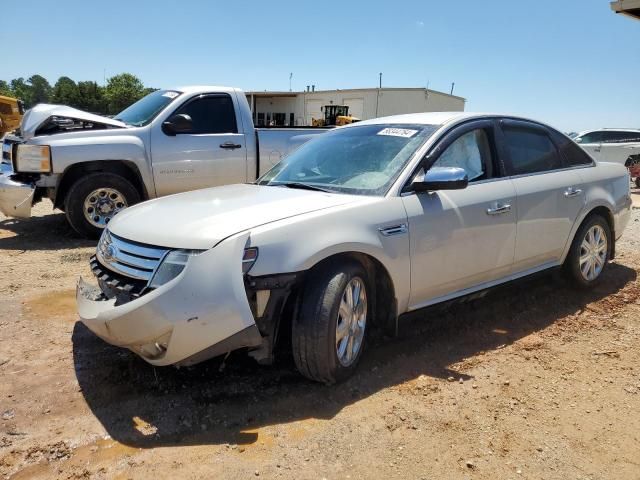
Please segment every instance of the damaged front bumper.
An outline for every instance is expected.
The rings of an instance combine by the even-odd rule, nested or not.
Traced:
[[[118,304],[116,297],[108,300],[99,289],[79,279],[76,296],[80,320],[98,336],[114,345],[129,348],[153,365],[190,365],[244,347],[259,347],[263,340],[255,321],[247,298],[242,271],[242,257],[249,233],[245,233],[226,239],[216,246],[192,258],[178,276],[162,286],[124,304]]]
[[[17,179],[10,165],[4,163],[0,163],[0,212],[9,217],[28,218],[31,216],[31,209],[36,188],[35,184],[21,181]]]

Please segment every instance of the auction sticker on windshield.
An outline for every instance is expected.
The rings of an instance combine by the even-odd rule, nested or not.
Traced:
[[[400,137],[409,138],[416,134],[418,130],[398,128],[385,128],[380,131],[376,134],[379,135],[395,136]]]

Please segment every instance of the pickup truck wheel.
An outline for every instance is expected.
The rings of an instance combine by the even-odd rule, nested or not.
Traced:
[[[609,256],[611,241],[611,232],[608,224],[604,218],[599,215],[592,215],[581,225],[576,234],[565,262],[565,268],[571,279],[580,287],[589,288],[597,284],[601,279],[603,270],[606,266]]]
[[[366,272],[362,266],[356,262],[350,261],[345,263],[333,263],[322,268],[311,276],[304,293],[299,313],[292,326],[292,338],[293,354],[296,366],[303,375],[311,379],[328,384],[332,384],[344,380],[354,373],[364,348],[367,321],[371,311],[368,280]]]
[[[68,220],[73,229],[81,235],[90,238],[97,238],[113,216],[123,209],[140,201],[140,196],[137,189],[126,179],[114,173],[95,172],[77,180],[70,188],[65,199],[65,209]]]

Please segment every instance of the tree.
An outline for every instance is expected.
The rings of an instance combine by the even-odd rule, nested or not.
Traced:
[[[74,81],[68,77],[64,76],[58,79],[53,88],[51,98],[51,102],[53,103],[71,106],[77,108],[79,107],[79,94],[78,87]]]
[[[10,85],[11,90],[14,97],[19,99],[23,101],[26,108],[30,108],[33,104],[32,103],[32,90],[31,86],[26,83],[23,77],[20,77],[15,79],[11,80]]]
[[[31,87],[31,106],[41,103],[48,103],[51,96],[52,89],[48,81],[43,77],[39,75],[33,75],[26,81]]]
[[[81,81],[77,83],[79,97],[78,100],[77,108],[94,113],[107,113],[106,101],[104,97],[104,88],[100,86],[94,81]]]
[[[0,80],[0,95],[13,97],[13,93],[10,86],[6,81],[2,80]]]
[[[108,103],[108,113],[112,114],[116,114],[124,109],[144,96],[145,92],[143,83],[134,75],[127,73],[122,73],[108,79],[104,92],[105,97]]]

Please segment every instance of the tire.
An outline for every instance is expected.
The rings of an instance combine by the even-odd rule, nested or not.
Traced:
[[[87,175],[77,180],[68,191],[64,202],[67,219],[72,228],[80,235],[87,238],[98,238],[106,225],[115,214],[122,209],[137,203],[141,200],[140,194],[130,181],[117,174],[105,172],[96,172]],[[89,220],[91,208],[95,214],[93,220]],[[95,202],[91,202],[95,198]]]
[[[361,357],[365,345],[367,321],[371,320],[372,305],[371,300],[372,291],[365,269],[356,261],[348,260],[339,263],[333,262],[312,271],[304,291],[298,314],[292,323],[292,347],[295,364],[300,373],[310,379],[327,384],[331,384],[345,380],[353,374]],[[364,291],[364,295],[355,293],[352,297],[358,296],[358,306],[348,311],[347,287],[353,292],[359,284]],[[337,329],[338,325],[346,335],[337,342]],[[350,340],[353,347],[351,356],[348,355]]]
[[[640,188],[640,177],[637,177],[635,180],[635,184],[637,188]]]
[[[576,286],[583,288],[590,288],[596,285],[601,281],[603,272],[608,262],[612,244],[612,236],[608,222],[600,215],[595,214],[588,217],[579,228],[575,236],[564,264],[565,271]],[[581,255],[589,258],[587,260],[583,257],[581,262]],[[600,239],[604,238],[604,243]]]

